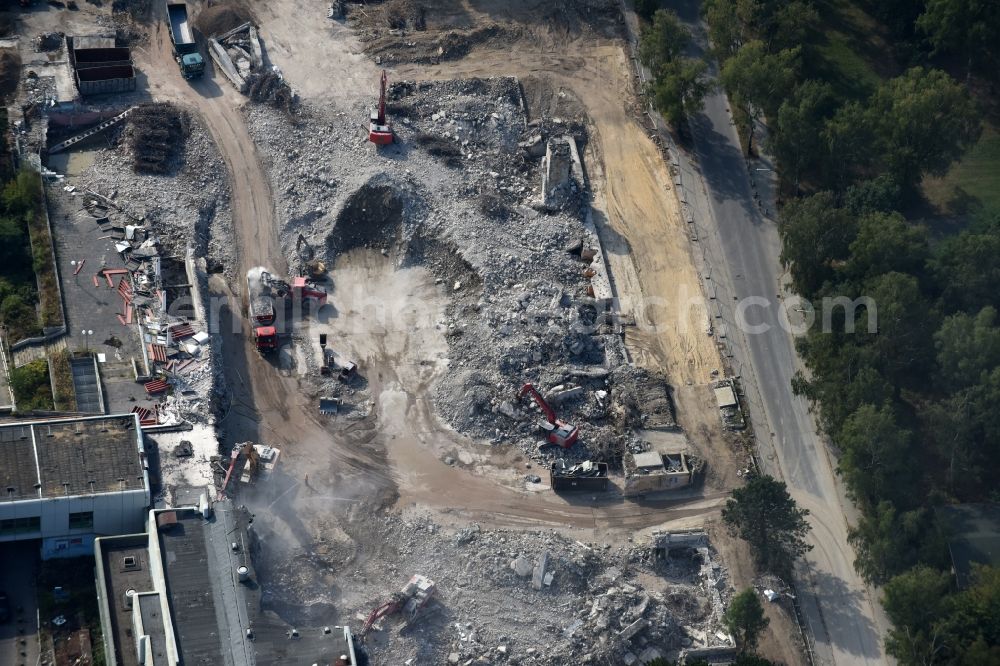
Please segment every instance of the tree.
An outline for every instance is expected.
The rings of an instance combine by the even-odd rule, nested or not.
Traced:
[[[995,486],[995,470],[1000,468],[1000,448],[995,445],[1000,439],[1000,424],[995,416],[997,403],[1000,399],[1000,366],[981,375],[977,383],[955,393],[941,402],[932,404],[926,413],[928,435],[938,452],[948,464],[942,468],[949,489],[961,499],[976,500]]]
[[[929,509],[921,508],[900,513],[890,501],[884,500],[864,513],[856,526],[848,529],[848,538],[855,551],[854,569],[870,584],[881,585],[894,576],[917,564],[936,566],[945,564],[944,558],[947,553],[947,540],[945,532]]]
[[[768,145],[781,167],[781,176],[798,189],[800,178],[814,166],[823,162],[826,155],[822,132],[827,119],[833,112],[835,100],[830,85],[815,81],[806,81],[796,89],[792,97],[782,102],[773,121]]]
[[[873,506],[886,497],[894,497],[913,491],[910,482],[913,476],[910,451],[911,433],[898,425],[890,408],[886,406],[878,409],[871,405],[863,405],[846,420],[836,440],[842,451],[837,470],[843,477],[853,497],[865,508]]]
[[[787,491],[785,484],[769,476],[762,476],[754,479],[741,488],[734,489],[722,512],[722,518],[731,535],[740,537],[748,543],[758,567],[785,578],[790,578],[794,560],[812,548],[803,539],[810,529],[805,519],[809,512],[798,507]]]
[[[926,566],[917,566],[895,577],[886,584],[883,602],[884,607],[894,626],[886,636],[886,650],[903,663],[935,663],[934,654],[940,647],[940,632],[934,627],[945,613],[950,584],[948,575]]]
[[[737,3],[730,0],[707,0],[703,4],[703,11],[708,27],[709,37],[714,55],[719,62],[723,63],[736,52],[744,41],[745,30],[737,11]]]
[[[763,41],[755,40],[745,44],[723,65],[720,80],[729,92],[733,104],[743,117],[737,120],[748,124],[748,155],[752,147],[753,123],[762,113],[769,117],[775,116],[780,105],[790,94],[796,81],[798,69],[799,48],[787,49],[773,54],[769,53]]]
[[[928,264],[940,289],[942,309],[947,312],[962,310],[977,310],[988,303],[1000,309],[1000,293],[995,286],[1000,283],[1000,234],[987,230],[974,229],[961,232],[942,241],[935,256]]]
[[[857,235],[850,245],[850,257],[845,266],[844,273],[854,280],[863,281],[883,273],[896,272],[917,274],[922,272],[929,255],[929,247],[926,227],[910,224],[898,213],[868,213],[860,218]]]
[[[659,0],[635,0],[635,10],[637,15],[646,20],[651,20],[654,14],[659,7],[660,3]]]
[[[857,232],[856,221],[843,210],[836,206],[832,195],[828,192],[822,192],[807,198],[794,200],[788,204],[783,212],[779,228],[782,238],[781,262],[790,268],[796,292],[808,296],[816,295],[825,282],[836,276],[832,264],[848,258],[849,247]]]
[[[661,67],[651,87],[653,104],[670,125],[676,126],[682,121],[701,110],[708,86],[703,76],[707,66],[703,61],[686,58],[679,58]]]
[[[851,185],[856,175],[868,173],[875,161],[875,157],[872,153],[872,145],[874,141],[874,130],[866,108],[855,100],[842,105],[827,122],[823,131],[823,138],[826,144],[826,151],[829,156],[824,173],[825,181],[838,192],[843,192]]]
[[[889,272],[866,281],[863,292],[877,308],[877,333],[870,341],[883,374],[897,386],[916,386],[927,377],[933,356],[932,334],[935,329],[926,297],[921,291],[917,279],[911,275],[895,272]]]
[[[991,306],[986,306],[974,317],[966,313],[961,312],[946,318],[934,336],[940,376],[946,388],[953,392],[980,383],[987,374],[1000,364],[1000,330],[997,326],[997,310]]]
[[[916,67],[882,84],[871,98],[866,113],[875,137],[874,153],[881,156],[881,162],[905,189],[912,192],[924,174],[943,175],[954,161],[978,140],[981,132],[981,115],[966,90],[943,71]]]
[[[690,33],[673,11],[661,9],[656,11],[653,17],[652,25],[642,31],[639,48],[639,56],[641,61],[650,68],[655,75],[661,67],[670,63],[677,59],[691,40]]]
[[[756,648],[760,635],[769,624],[769,620],[764,614],[764,610],[757,594],[752,588],[748,588],[733,597],[723,616],[723,623],[734,638],[742,653],[752,652]]]
[[[865,180],[848,187],[844,194],[844,207],[852,213],[859,216],[877,212],[886,213],[893,212],[899,206],[902,192],[899,185],[890,174],[882,174],[874,178]]]
[[[997,36],[1000,32],[1000,4],[987,0],[926,0],[925,10],[916,21],[917,28],[926,35],[936,52],[949,52],[966,57],[968,73],[977,65],[988,65],[994,60],[997,52]]]

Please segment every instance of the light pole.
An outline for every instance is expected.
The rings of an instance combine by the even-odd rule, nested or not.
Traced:
[[[85,329],[81,331],[81,332],[85,339],[86,347],[86,352],[89,356],[89,342],[90,336],[92,336],[95,331]]]

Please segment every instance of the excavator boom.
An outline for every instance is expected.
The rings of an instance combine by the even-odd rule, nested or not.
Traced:
[[[522,387],[518,395],[519,399],[523,398],[527,394],[531,395],[532,399],[545,414],[548,421],[554,424],[556,421],[556,416],[554,411],[537,390],[531,383],[525,383]]]

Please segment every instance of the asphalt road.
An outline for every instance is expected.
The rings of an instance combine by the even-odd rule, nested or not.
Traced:
[[[784,480],[799,505],[810,510],[812,550],[796,573],[796,584],[817,664],[886,664],[881,642],[882,612],[852,567],[854,554],[847,542],[847,517],[855,514],[834,477],[834,467],[805,400],[792,394],[791,381],[799,363],[784,308],[783,282],[787,279],[779,260],[780,242],[775,223],[763,213],[774,213],[770,165],[766,160],[747,161],[742,154],[725,95],[718,89],[706,98],[704,111],[692,122],[691,152],[677,151],[676,164],[682,183],[679,194],[691,212],[707,291],[714,296],[712,307],[720,334],[724,335],[733,369],[742,378],[766,471]],[[680,0],[670,3],[697,36],[691,55],[703,55],[706,43],[697,0]],[[788,308],[793,320],[798,315],[792,307]]]

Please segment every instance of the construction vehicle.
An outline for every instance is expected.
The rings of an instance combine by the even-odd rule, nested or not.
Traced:
[[[194,38],[188,18],[187,6],[183,3],[174,3],[168,2],[166,6],[169,30],[173,48],[173,54],[184,77],[190,79],[201,77],[204,73],[205,63]]]
[[[377,109],[373,109],[370,114],[369,137],[369,141],[378,146],[393,144],[394,138],[393,131],[387,120],[386,111],[387,74],[384,69],[381,74],[379,103]]]
[[[253,328],[253,336],[257,350],[262,353],[267,353],[278,349],[278,335],[274,324],[276,317],[276,302],[286,304],[285,298],[290,295],[295,302],[301,303],[308,299],[313,299],[321,305],[326,303],[327,294],[324,289],[305,277],[295,277],[291,285],[274,277],[264,267],[254,267],[247,272],[248,317]]]
[[[547,442],[564,448],[570,448],[577,440],[579,432],[578,427],[557,419],[555,412],[531,383],[525,383],[518,394],[519,401],[527,394],[531,396],[535,403],[544,414],[547,420],[540,425],[547,433]]]
[[[363,639],[379,619],[388,615],[402,614],[405,622],[410,623],[424,611],[434,595],[436,588],[434,581],[420,574],[415,574],[400,592],[394,594],[390,599],[370,612],[359,635]]]

